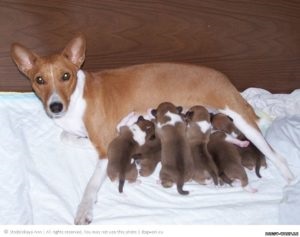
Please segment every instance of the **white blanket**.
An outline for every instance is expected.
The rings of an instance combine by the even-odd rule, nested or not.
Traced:
[[[246,192],[239,187],[227,187],[217,188],[213,186],[202,186],[193,182],[185,184],[185,189],[191,191],[189,196],[181,196],[177,193],[176,188],[166,189],[157,184],[159,167],[151,177],[141,178],[142,184],[125,184],[124,195],[118,193],[117,184],[107,179],[98,194],[98,201],[95,208],[93,224],[272,224],[287,223],[300,224],[299,214],[300,210],[299,200],[300,152],[300,115],[300,90],[296,90],[292,94],[280,95],[273,95],[264,90],[256,89],[248,89],[242,94],[269,123],[264,128],[267,138],[277,151],[284,155],[296,177],[295,184],[287,187],[284,180],[273,165],[268,161],[268,168],[261,170],[262,179],[257,178],[253,172],[248,172],[250,182],[253,187],[257,188],[258,192],[254,194]],[[79,203],[86,185],[95,167],[97,160],[97,154],[89,142],[85,147],[67,144],[61,141],[60,135],[62,131],[46,115],[40,102],[33,93],[1,93],[0,98],[0,142],[0,224],[72,224]],[[275,119],[268,131],[267,126]]]

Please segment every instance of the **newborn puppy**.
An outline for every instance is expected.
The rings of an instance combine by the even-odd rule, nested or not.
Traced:
[[[218,185],[218,171],[217,167],[207,149],[209,138],[211,131],[210,114],[206,108],[202,106],[194,106],[189,109],[185,116],[187,123],[187,138],[190,145],[193,158],[194,165],[194,169],[193,180],[201,184],[206,184],[207,180],[211,180],[212,178],[215,185]]]
[[[137,120],[133,125],[127,126],[123,126],[119,127],[119,136],[117,137],[110,143],[108,151],[108,162],[107,173],[110,179],[113,181],[119,178],[119,193],[123,192],[123,188],[126,179],[130,182],[135,182],[138,176],[138,172],[136,167],[135,162],[131,162],[132,158],[136,159],[137,158],[141,159],[141,173],[151,174],[155,168],[160,159],[160,141],[155,135],[155,126],[153,122],[146,120],[143,116],[139,116]]]
[[[193,162],[191,152],[186,136],[186,125],[181,114],[182,110],[182,107],[176,107],[172,103],[164,102],[159,105],[156,109],[152,110],[152,114],[156,120],[156,124],[157,134],[161,141],[161,159],[162,167],[160,173],[160,179],[163,187],[171,187],[176,182],[178,192],[183,195],[189,194],[189,192],[183,190],[184,182],[190,180],[193,176]]]
[[[265,167],[266,168],[267,166],[265,156],[255,147],[253,143],[251,143],[246,147],[238,147],[238,150],[242,158],[242,165],[250,170],[252,170],[255,166],[255,170],[257,177],[261,178],[260,172],[259,171],[261,166]],[[212,117],[211,121],[213,126],[216,130],[220,130],[237,138],[241,140],[245,140],[246,138],[235,126],[232,121],[229,117],[223,114],[220,113],[213,116]]]
[[[140,117],[137,123],[137,124],[141,129],[143,131],[146,133],[145,141],[144,145],[138,147],[135,152],[134,157],[136,159],[136,163],[140,166],[139,174],[144,177],[151,175],[155,169],[158,163],[161,159],[161,144],[160,140],[157,135],[156,137],[155,128],[155,124],[152,122],[143,118],[144,117]]]
[[[126,126],[120,127],[119,135],[109,144],[108,151],[108,159],[107,174],[111,181],[116,181],[114,180],[119,179],[119,192],[122,194],[125,181],[125,179],[131,182],[135,182],[137,178],[138,174],[137,169],[134,162],[131,162],[131,158],[135,150],[139,143],[134,139],[134,133],[141,132],[136,124],[135,124],[130,127]]]
[[[226,136],[228,136],[224,132],[220,131],[215,131],[210,135],[210,139],[208,143],[208,149],[214,160],[219,170],[220,174],[222,174],[227,178],[229,178],[230,183],[235,180],[240,180],[242,187],[247,191],[252,192],[256,192],[257,190],[252,188],[248,183],[248,178],[246,173],[241,163],[241,158],[236,146],[230,142],[226,141]],[[223,180],[227,183],[229,181]]]

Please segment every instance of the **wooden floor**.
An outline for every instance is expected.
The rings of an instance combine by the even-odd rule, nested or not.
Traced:
[[[166,61],[202,64],[218,69],[228,75],[239,90],[251,87],[257,87],[264,88],[277,93],[289,92],[300,87],[300,0],[282,0],[154,0],[70,0],[66,1],[56,0],[0,0],[0,91],[30,91],[29,82],[20,74],[10,58],[10,43],[17,41],[43,55],[61,50],[76,32],[83,32],[87,37],[87,55],[84,69],[93,71],[106,68],[112,68],[141,63]]]

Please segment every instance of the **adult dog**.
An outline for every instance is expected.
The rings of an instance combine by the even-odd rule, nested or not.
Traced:
[[[99,153],[100,159],[94,172],[86,188],[75,219],[75,224],[87,224],[91,222],[93,217],[93,206],[96,200],[97,193],[106,176],[105,167],[108,163],[104,160],[109,142],[114,138],[117,124],[125,116],[132,111],[143,113],[150,108],[154,108],[163,101],[168,101],[186,107],[198,104],[216,109],[232,118],[235,125],[260,151],[274,163],[288,181],[293,178],[285,160],[271,148],[262,135],[257,125],[258,119],[250,105],[246,102],[236,89],[230,82],[225,75],[217,71],[206,67],[183,64],[162,63],[137,65],[123,68],[96,72],[88,72],[80,69],[85,59],[86,43],[84,35],[76,35],[66,46],[61,53],[41,57],[27,48],[17,43],[13,44],[11,48],[11,56],[21,72],[25,74],[30,80],[34,91],[41,100],[47,113],[65,131],[80,136],[87,136]]]

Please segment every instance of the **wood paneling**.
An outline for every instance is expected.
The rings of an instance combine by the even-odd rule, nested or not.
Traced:
[[[227,74],[240,91],[250,87],[258,87],[267,89],[273,92],[287,92],[300,87],[300,1],[278,0],[274,1],[264,0],[126,0],[71,0],[67,1],[57,0],[0,0],[0,91],[30,91],[29,82],[17,70],[10,58],[9,52],[11,43],[17,41],[33,49],[41,55],[61,50],[77,31],[83,32],[87,37],[88,50],[84,69],[93,70],[149,62],[169,61],[202,64],[218,69]]]

